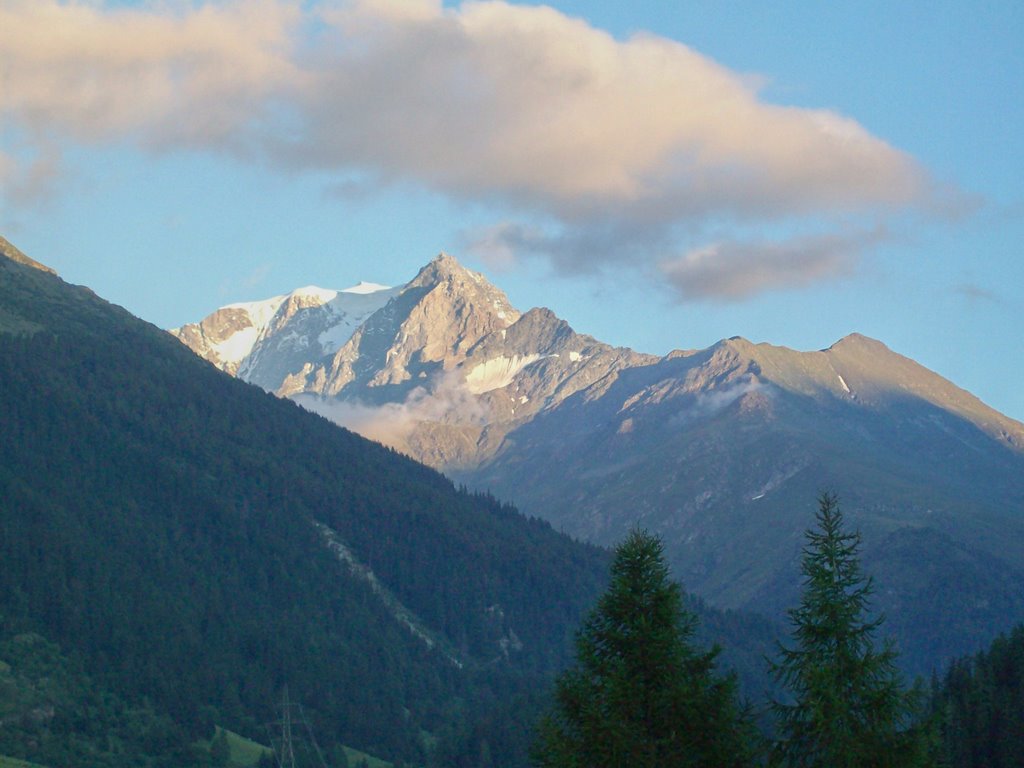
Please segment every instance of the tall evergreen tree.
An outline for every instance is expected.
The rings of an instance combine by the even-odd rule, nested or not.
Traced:
[[[918,765],[923,759],[924,742],[913,724],[916,697],[904,690],[896,665],[896,652],[888,641],[877,650],[874,638],[883,618],[869,618],[869,605],[873,587],[872,578],[862,576],[858,553],[861,535],[844,531],[844,520],[835,494],[820,495],[816,529],[807,530],[802,565],[804,588],[801,604],[789,612],[794,631],[795,648],[780,647],[780,660],[771,667],[777,679],[793,694],[793,703],[774,703],[781,737],[773,753],[773,764],[806,768],[880,768]]]
[[[682,608],[679,585],[670,580],[659,538],[634,530],[616,550],[608,589],[577,635],[577,666],[565,672],[556,683],[555,708],[542,722],[532,758],[543,767],[606,768],[672,768],[676,766],[739,766],[751,763],[746,724],[738,713],[733,678],[717,678],[713,670],[717,649],[702,653],[691,645],[697,618]]]

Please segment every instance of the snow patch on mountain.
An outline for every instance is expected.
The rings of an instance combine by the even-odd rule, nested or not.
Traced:
[[[222,364],[238,364],[240,372],[243,363],[253,352],[260,340],[266,336],[271,325],[283,307],[290,305],[295,299],[302,300],[303,304],[315,306],[324,304],[337,297],[338,291],[311,286],[307,286],[295,290],[287,294],[276,296],[262,301],[233,303],[221,308],[242,310],[248,315],[251,326],[238,331],[217,344],[211,345]]]
[[[325,305],[332,315],[331,324],[316,337],[324,355],[333,354],[351,339],[356,329],[372,314],[386,305],[390,299],[400,293],[404,286],[394,288],[374,283],[360,282],[359,284],[339,292]]]
[[[241,363],[251,352],[260,335],[260,329],[251,326],[235,333],[222,342],[211,346],[221,362],[225,363]]]
[[[345,344],[368,317],[385,305],[405,287],[394,288],[371,282],[362,282],[340,291],[311,285],[261,301],[239,302],[225,306],[200,323],[170,331],[195,349],[205,349],[204,355],[214,363],[249,382],[260,368],[269,344],[272,348],[269,357],[279,357],[282,350],[292,350],[291,355],[310,348],[315,355],[332,355]]]
[[[357,285],[344,289],[341,293],[354,294],[369,294],[391,290],[390,286],[364,281],[360,281]]]
[[[314,303],[325,304],[331,301],[338,295],[338,291],[331,289],[324,289],[314,285],[310,285],[297,289],[291,293],[291,297],[299,297],[313,300]]]
[[[480,394],[508,386],[517,374],[527,366],[542,358],[538,353],[527,355],[515,355],[510,358],[503,355],[479,364],[472,368],[466,375],[466,387],[471,394]]]
[[[247,313],[253,325],[258,329],[262,329],[267,326],[291,294],[286,294],[269,298],[265,300],[252,302],[243,302],[226,305],[223,309],[241,309]]]

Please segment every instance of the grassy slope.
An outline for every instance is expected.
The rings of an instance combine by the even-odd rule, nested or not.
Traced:
[[[0,768],[46,768],[38,764],[4,756],[0,756]]]
[[[226,733],[230,750],[230,768],[250,768],[256,765],[263,754],[271,751],[268,747],[224,728]],[[391,763],[351,747],[344,747],[350,765],[356,765],[360,760],[365,760],[370,768],[391,768]],[[0,768],[37,768],[32,764],[13,761],[9,766],[3,762],[6,758],[0,758]],[[204,748],[209,749],[209,742],[201,742]]]

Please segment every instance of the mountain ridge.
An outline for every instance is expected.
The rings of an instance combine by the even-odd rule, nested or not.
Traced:
[[[323,356],[334,353],[328,365],[304,365],[274,385],[265,381],[252,382],[284,396],[303,394],[348,398],[373,403],[394,402],[395,391],[385,396],[373,391],[376,386],[410,383],[398,393],[404,396],[432,375],[470,364],[481,365],[501,357],[503,348],[524,346],[516,341],[526,338],[532,349],[516,353],[520,360],[535,355],[526,366],[555,354],[555,340],[578,336],[572,328],[546,308],[534,308],[524,313],[512,307],[504,294],[479,274],[465,268],[453,256],[442,252],[420,269],[411,282],[388,290],[387,300],[409,293],[405,304],[416,313],[410,317],[393,307],[393,315],[408,327],[373,326],[373,335],[387,334],[394,339],[404,333],[401,343],[384,350],[390,359],[375,366],[363,361],[362,379],[352,367],[364,354],[359,349],[367,343],[358,329],[336,350],[325,349]],[[802,351],[737,337],[724,338],[706,349],[729,348],[759,366],[777,384],[805,390],[812,384],[838,397],[862,398],[907,391],[981,423],[987,431],[1017,449],[1024,449],[1024,425],[983,404],[978,398],[891,349],[882,342],[853,331],[822,350]],[[219,312],[247,306],[242,302],[221,308],[201,321],[170,331],[211,362],[211,356],[192,340],[184,337],[187,329],[213,320]],[[636,357],[630,366],[692,356],[702,350],[676,349],[661,357],[621,348]],[[431,310],[423,306],[418,291],[444,293],[440,315],[431,316]],[[885,356],[885,365],[863,366],[872,357]],[[794,381],[794,368],[811,377],[811,381]],[[357,378],[362,383],[357,392],[342,392]],[[475,313],[485,316],[470,328],[465,325]],[[591,345],[612,349],[587,336],[579,336]],[[466,296],[466,286],[473,286],[476,302]],[[922,374],[929,378],[932,392],[920,382]],[[895,371],[906,383],[880,371]],[[290,312],[279,322],[282,328],[289,322]],[[477,297],[492,298],[493,308]],[[466,376],[472,381],[472,369],[466,369]],[[256,377],[239,372],[248,381]],[[855,391],[848,378],[860,385]],[[512,333],[511,343],[501,344]]]
[[[990,408],[976,397],[877,340],[852,332],[822,350],[804,352],[734,336],[703,349],[680,349],[661,357],[610,346],[578,332],[548,309],[514,310],[502,292],[446,254],[428,264],[333,355],[308,356],[296,373],[270,389],[450,474],[470,487],[489,490],[575,536],[609,546],[638,523],[665,537],[668,561],[687,585],[714,604],[775,614],[796,594],[799,542],[818,490],[831,486],[848,502],[850,520],[863,530],[870,553],[886,553],[877,567],[897,577],[891,596],[882,596],[881,608],[907,604],[916,587],[903,559],[915,546],[889,538],[909,534],[935,543],[949,558],[946,574],[990,558],[1024,592],[1024,520],[1010,511],[1024,506],[1024,425]],[[942,653],[951,656],[974,650],[977,625],[1000,624],[996,610],[965,617]],[[1024,616],[1024,599],[996,597],[1004,587],[963,571],[964,582],[976,583],[979,605],[988,590],[1009,615]],[[924,668],[927,639],[905,628],[918,671]],[[941,615],[937,599],[920,610]],[[924,557],[918,575],[935,565]]]
[[[2,236],[0,236],[0,255],[1,255],[13,261],[53,275],[57,275],[56,271],[50,267],[37,261],[33,260]]]

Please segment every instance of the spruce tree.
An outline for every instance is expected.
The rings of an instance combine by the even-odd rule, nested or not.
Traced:
[[[844,520],[835,494],[825,493],[820,496],[816,528],[807,531],[802,564],[804,587],[800,606],[789,611],[796,647],[779,646],[780,660],[771,666],[776,679],[794,696],[791,703],[774,702],[780,736],[773,754],[773,764],[806,768],[880,768],[919,765],[925,744],[913,726],[916,697],[904,690],[896,664],[897,655],[889,641],[876,649],[875,635],[884,618],[869,618],[869,606],[874,582],[862,574],[859,559],[860,534],[844,532]]]
[[[682,608],[680,586],[670,580],[659,538],[634,530],[615,552],[609,587],[577,635],[577,665],[563,674],[556,683],[554,710],[541,722],[539,738],[532,753],[536,764],[543,767],[614,768],[672,768],[676,766],[739,766],[750,764],[746,722],[738,715],[733,678],[717,678],[713,669],[717,649],[701,653],[692,643],[697,617]]]

